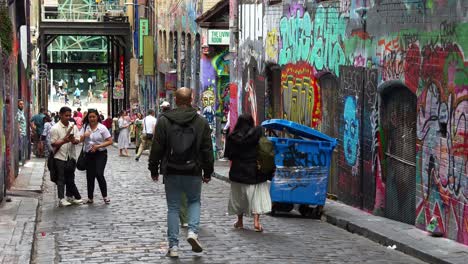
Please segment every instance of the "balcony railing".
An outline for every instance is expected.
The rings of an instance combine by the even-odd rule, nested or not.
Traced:
[[[125,6],[121,6],[113,4],[104,3],[98,4],[59,4],[55,6],[42,6],[42,21],[49,22],[88,22],[111,21],[128,21],[126,14]]]

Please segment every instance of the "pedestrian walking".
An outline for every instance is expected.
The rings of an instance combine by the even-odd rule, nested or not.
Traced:
[[[162,113],[166,112],[171,110],[171,106],[169,102],[165,101],[163,101],[160,106],[160,111],[161,109],[160,115],[159,113],[158,118],[162,115]]]
[[[129,157],[128,151],[129,143],[129,127],[131,124],[131,122],[128,116],[126,111],[122,110],[120,113],[120,118],[118,119],[119,133],[118,144],[119,152],[119,156],[122,156]],[[122,153],[125,152],[125,154]]]
[[[148,114],[144,119],[143,117],[142,126],[142,132],[140,136],[140,141],[141,141],[135,160],[138,161],[143,152],[148,146],[151,152],[152,139],[153,141],[154,134],[154,130],[156,123],[155,113],[154,110],[150,109],[148,110]]]
[[[108,157],[106,148],[113,143],[111,135],[106,127],[100,123],[100,117],[97,110],[93,109],[88,109],[88,113],[84,121],[84,126],[81,132],[80,142],[84,142],[84,147],[86,162],[86,167],[87,187],[88,197],[87,204],[93,204],[95,181],[97,180],[103,199],[106,204],[110,204],[110,199],[108,198],[107,185],[104,175],[107,158]]]
[[[84,116],[82,112],[81,113],[81,108],[77,108],[77,114],[80,118],[84,119]]]
[[[231,183],[230,197],[228,207],[228,213],[231,215],[237,215],[238,219],[234,226],[239,229],[243,228],[243,216],[254,216],[254,230],[261,233],[264,229],[260,223],[260,215],[265,214],[271,211],[271,200],[269,192],[269,187],[267,182],[268,176],[261,173],[258,168],[257,157],[257,149],[262,133],[261,127],[255,127],[253,117],[249,114],[241,114],[238,118],[235,128],[227,137],[225,153],[225,157],[232,161],[229,176]]]
[[[177,109],[163,113],[157,122],[149,164],[152,180],[158,181],[160,172],[164,178],[166,198],[168,208],[167,221],[168,228],[167,232],[169,243],[168,257],[178,257],[179,235],[179,215],[181,196],[182,191],[186,194],[188,207],[188,233],[187,240],[194,252],[202,252],[203,248],[198,239],[201,201],[200,201],[202,181],[206,183],[210,182],[214,167],[213,147],[211,140],[211,130],[206,119],[198,115],[195,109],[191,107],[191,89],[183,87],[178,89],[175,93]]]
[[[79,116],[77,111],[74,111],[73,114],[73,119],[74,119],[77,126],[78,130],[81,130],[83,125],[83,121],[82,117]]]
[[[82,204],[81,196],[76,186],[75,182],[76,154],[75,145],[80,143],[79,131],[76,126],[69,121],[71,117],[72,111],[70,108],[65,106],[60,109],[59,113],[60,117],[60,121],[53,126],[50,131],[51,143],[54,155],[55,170],[57,178],[57,186],[59,202],[59,206],[68,206],[72,204]],[[65,186],[66,188],[66,194],[67,198],[65,200]]]
[[[35,115],[31,118],[30,123],[32,130],[33,142],[34,146],[33,147],[33,151],[37,158],[38,157],[43,157],[44,153],[43,144],[43,142],[41,142],[41,137],[44,127],[44,120],[45,114],[46,112],[44,108],[40,108],[40,109],[39,113]]]
[[[188,219],[187,204],[187,200],[186,196],[184,192],[181,192],[181,196],[180,207],[179,215],[180,223],[182,228],[187,228],[188,226]],[[162,115],[162,114],[171,110],[171,106],[169,102],[165,101],[163,101],[160,106],[160,114],[159,114],[157,119],[159,119]]]
[[[41,136],[41,141],[44,142],[44,149],[45,157],[49,157],[49,156],[51,152],[51,148],[52,148],[50,140],[50,131],[54,124],[52,117],[47,114],[44,118],[44,128],[43,132]]]
[[[16,121],[18,122],[19,148],[19,160],[23,165],[26,159],[26,155],[28,148],[27,141],[28,143],[26,130],[27,128],[27,123],[26,118],[23,111],[24,107],[24,101],[20,99],[18,101],[18,108],[16,116]]]
[[[108,115],[107,119],[106,119],[103,121],[102,122],[103,125],[107,127],[106,128],[110,131],[109,132],[112,136],[112,123],[113,121],[111,115]]]
[[[136,145],[135,152],[136,153],[138,153],[138,148],[140,144],[140,138],[142,133],[143,127],[143,119],[144,119],[143,115],[139,112],[137,112],[133,117],[132,121],[132,125],[130,127],[130,142],[135,142],[135,147]]]

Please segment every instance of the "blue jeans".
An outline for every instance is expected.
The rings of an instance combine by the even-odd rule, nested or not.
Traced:
[[[169,247],[178,246],[179,238],[179,225],[180,227],[179,218],[182,193],[185,193],[187,200],[188,226],[188,230],[198,234],[199,229],[201,206],[201,201],[200,203],[202,180],[201,176],[172,175],[164,176],[165,191],[168,209],[167,224],[168,228],[167,232],[169,243]]]

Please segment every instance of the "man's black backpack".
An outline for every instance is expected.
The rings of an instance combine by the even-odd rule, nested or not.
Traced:
[[[191,123],[183,125],[175,123],[172,123],[168,132],[168,143],[167,148],[168,152],[167,161],[167,170],[176,173],[185,173],[187,174],[194,173],[197,167],[197,161],[196,157],[197,149],[196,142],[197,137],[195,129],[192,125],[193,121]]]

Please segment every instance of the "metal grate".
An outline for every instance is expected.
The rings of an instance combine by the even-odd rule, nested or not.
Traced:
[[[386,165],[385,177],[386,179],[386,203],[385,214],[388,218],[414,225],[415,219],[416,174],[416,168],[415,164],[416,160],[416,96],[404,87],[390,87],[391,92],[383,98],[384,102],[382,114],[383,118],[383,125],[386,132],[387,143],[385,151]]]

